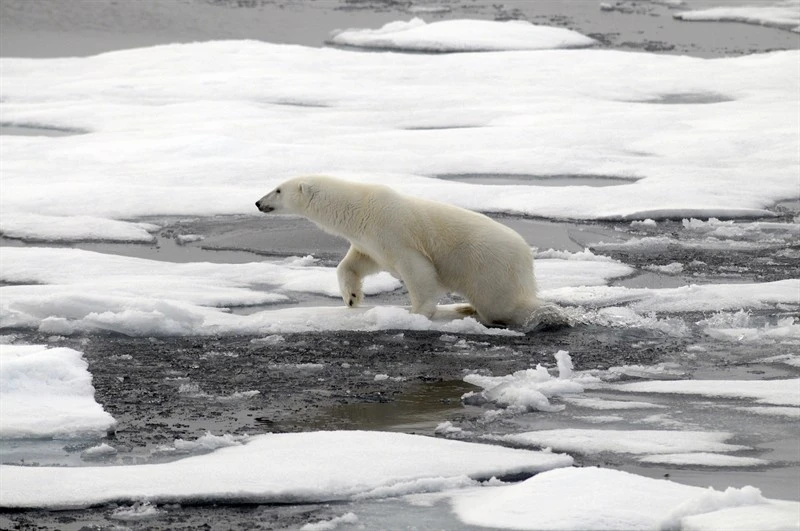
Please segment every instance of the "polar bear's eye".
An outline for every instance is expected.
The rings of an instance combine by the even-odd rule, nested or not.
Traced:
[[[276,189],[276,193],[279,194],[281,193],[280,189]]]

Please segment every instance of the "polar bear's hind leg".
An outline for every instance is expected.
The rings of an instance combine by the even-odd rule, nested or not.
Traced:
[[[445,291],[439,280],[437,271],[433,263],[419,253],[411,251],[405,254],[396,265],[396,270],[401,277],[409,293],[412,305],[412,312],[431,318],[435,313],[438,300]]]

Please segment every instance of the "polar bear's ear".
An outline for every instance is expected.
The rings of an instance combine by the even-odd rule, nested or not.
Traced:
[[[300,181],[297,186],[298,186],[298,192],[300,196],[305,197],[310,197],[312,194],[312,186],[310,182],[304,181]]]

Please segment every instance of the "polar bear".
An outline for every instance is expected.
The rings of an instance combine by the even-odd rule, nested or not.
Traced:
[[[347,306],[357,306],[362,300],[362,279],[366,276],[384,270],[403,281],[410,295],[412,312],[431,318],[435,313],[438,299],[447,292],[455,292],[465,297],[470,304],[459,308],[460,314],[476,315],[486,324],[523,326],[531,322],[532,314],[540,307],[534,275],[532,249],[518,233],[484,215],[452,205],[400,194],[385,185],[363,184],[322,176],[307,176],[288,180],[257,201],[256,208],[265,213],[284,213],[304,216],[327,232],[347,239],[352,246],[336,269],[342,298]]]

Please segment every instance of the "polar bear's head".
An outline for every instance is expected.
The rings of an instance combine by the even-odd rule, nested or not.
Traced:
[[[275,213],[302,214],[309,202],[312,184],[306,180],[301,178],[297,178],[286,181],[264,196],[255,203],[257,208],[264,213]]]

